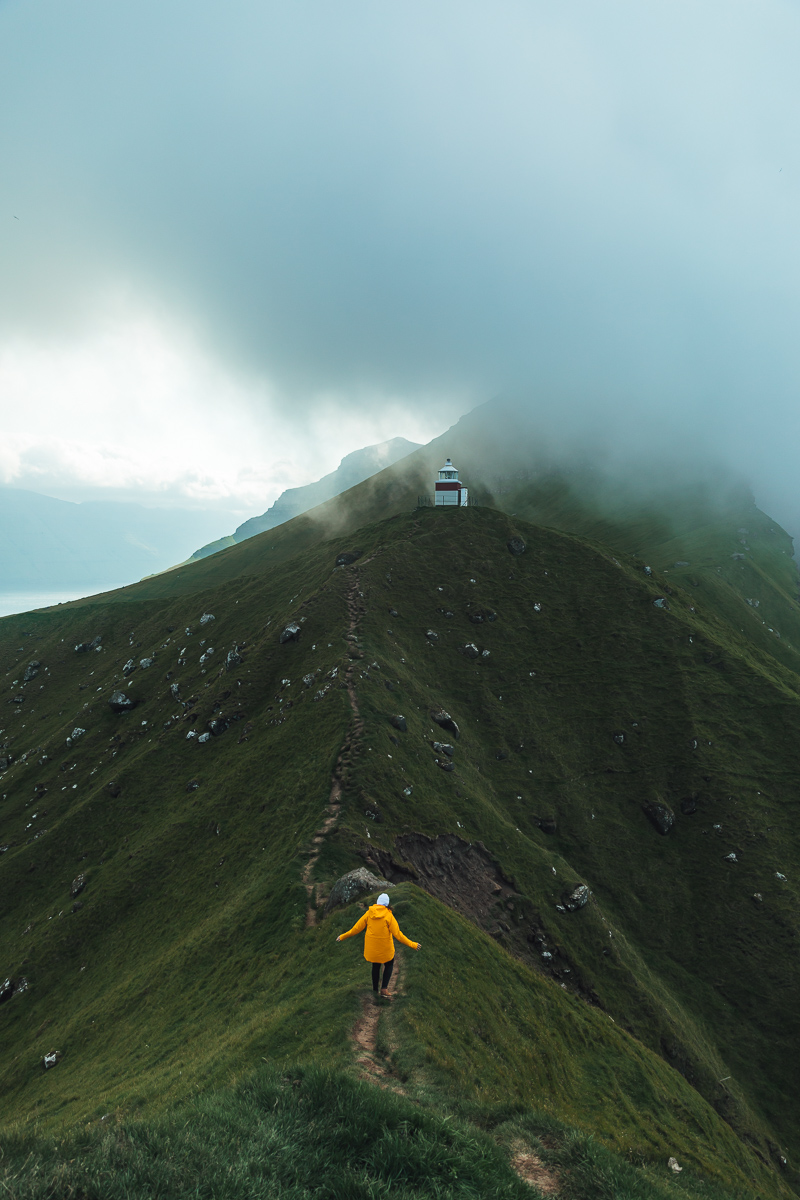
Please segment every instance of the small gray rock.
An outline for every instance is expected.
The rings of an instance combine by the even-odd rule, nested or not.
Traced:
[[[390,718],[390,724],[396,729],[401,732],[407,732],[407,723],[406,718],[402,715],[398,714]]]
[[[295,622],[289,622],[284,628],[280,635],[279,640],[279,644],[285,644],[292,641],[297,641],[301,632],[301,626]]]
[[[46,1070],[50,1069],[56,1065],[62,1059],[62,1053],[59,1051],[54,1051],[48,1053],[43,1056],[42,1063],[43,1069]]]
[[[661,802],[649,802],[642,804],[642,809],[656,829],[662,835],[668,834],[675,821],[675,816],[671,809],[665,804]]]
[[[562,896],[562,903],[564,908],[568,911],[576,911],[585,906],[588,902],[590,893],[587,885],[583,884],[579,884],[569,893]]]
[[[79,874],[72,882],[70,890],[70,894],[72,898],[76,897],[85,889],[87,881],[85,874]]]
[[[665,597],[657,597],[653,602],[655,607],[662,610],[669,610],[670,606],[668,602]]]
[[[209,741],[211,736],[210,733],[207,732],[202,734],[198,738],[198,743],[205,743]]]
[[[432,720],[441,727],[452,733],[454,737],[458,740],[460,736],[460,731],[457,724],[450,714],[445,711],[441,710],[432,710],[430,714]]]
[[[432,642],[438,642],[439,638],[438,633],[431,629],[428,629],[426,633],[427,639]]]
[[[180,701],[179,688],[179,684],[176,682],[170,685],[170,690],[172,697],[176,700]]]
[[[463,648],[463,652],[466,657],[472,660],[478,659],[480,652],[477,646],[473,643],[468,643]]]
[[[452,758],[454,754],[454,747],[450,744],[445,744],[434,740],[433,745],[434,752],[443,753]]]
[[[109,705],[113,712],[118,713],[122,713],[130,711],[136,706],[137,701],[129,697],[121,691],[118,690],[113,692],[109,700]]]
[[[122,669],[123,675],[127,677],[129,675],[136,669],[136,665],[133,659],[129,659],[124,665]]]
[[[154,659],[153,657],[145,657],[140,660],[139,666],[143,669],[147,669],[153,665]]]
[[[239,651],[238,645],[229,651],[226,660],[226,670],[230,670],[235,667],[243,664],[244,660]]]
[[[200,619],[199,624],[202,626],[204,626],[215,620],[215,616],[210,613],[203,613]]]
[[[333,886],[325,907],[326,912],[337,906],[349,904],[358,896],[364,893],[391,889],[394,885],[376,876],[365,867],[361,867],[351,871],[339,878]]]
[[[723,860],[732,863],[738,863],[737,853],[731,852],[723,856]]]

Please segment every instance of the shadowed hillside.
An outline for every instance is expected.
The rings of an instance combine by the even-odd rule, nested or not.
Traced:
[[[797,1046],[797,845],[794,816],[800,686],[787,640],[737,622],[755,573],[767,594],[792,614],[784,534],[750,507],[749,559],[722,559],[735,509],[703,533],[688,526],[678,537],[697,539],[695,579],[595,541],[486,509],[409,511],[356,527],[360,515],[401,502],[403,485],[391,469],[349,493],[345,534],[327,541],[321,518],[303,517],[204,562],[105,598],[0,622],[0,660],[6,679],[0,843],[1,961],[12,991],[0,1007],[2,1120],[51,1130],[112,1112],[152,1114],[266,1060],[348,1069],[365,970],[356,943],[333,944],[361,908],[324,910],[333,881],[359,864],[395,884],[400,925],[425,948],[403,959],[402,988],[381,1053],[390,1077],[408,1094],[518,1103],[593,1134],[614,1151],[654,1165],[675,1154],[690,1172],[763,1195],[789,1194],[798,1119],[791,1046]],[[114,712],[109,701],[119,689],[135,708]],[[49,1051],[64,1055],[50,1071],[40,1066]]]

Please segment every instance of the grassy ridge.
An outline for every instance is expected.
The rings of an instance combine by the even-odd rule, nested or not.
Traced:
[[[80,605],[0,622],[7,699],[15,698],[26,661],[44,664],[18,704],[4,705],[4,741],[16,759],[2,778],[0,963],[30,988],[0,1006],[0,1116],[46,1130],[144,1106],[151,1112],[250,1069],[260,1059],[345,1066],[357,1000],[351,961],[331,942],[347,913],[307,930],[301,871],[328,798],[332,770],[353,718],[341,675],[351,660],[365,730],[346,783],[342,820],[320,855],[314,878],[323,894],[339,873],[377,853],[397,858],[395,837],[409,831],[482,841],[515,887],[515,922],[540,927],[581,986],[543,974],[536,952],[517,962],[518,942],[499,928],[496,943],[437,900],[411,889],[429,953],[409,962],[409,994],[397,1018],[399,1065],[442,1093],[471,1091],[476,1104],[512,1096],[632,1154],[659,1161],[671,1152],[727,1185],[783,1194],[781,1181],[747,1146],[772,1163],[797,1128],[790,1067],[774,1036],[795,1040],[793,780],[797,772],[797,678],[689,592],[672,587],[669,612],[654,608],[667,580],[578,537],[528,527],[500,513],[477,509],[445,514],[425,511],[359,529],[356,568],[334,568],[341,540],[312,544],[261,574],[262,564],[194,594]],[[429,710],[443,704],[462,725],[451,774],[435,766]],[[365,608],[355,648],[347,639],[346,593],[356,577]],[[651,801],[667,802],[677,815],[674,830],[660,838],[641,810]],[[586,909],[565,915],[555,910],[565,890],[585,879],[595,895]],[[113,715],[106,699],[120,684],[140,702],[132,714]],[[203,746],[185,734],[222,715],[233,723]],[[280,646],[277,634],[289,619],[303,620],[299,642]],[[525,556],[512,559],[504,543],[515,529],[529,542]],[[54,1048],[65,1054],[56,1069],[42,1073],[40,1055]],[[76,656],[73,646],[98,634],[105,649]],[[121,666],[130,657],[156,660],[123,679]],[[69,884],[81,873],[87,881],[74,914]],[[476,661],[461,652],[472,639],[491,654]],[[404,712],[409,732],[396,736],[387,718]],[[475,626],[468,617],[479,608],[498,617]],[[556,816],[556,834],[543,833],[539,818]],[[679,811],[686,796],[698,802],[693,817]],[[235,645],[244,662],[223,665]]]

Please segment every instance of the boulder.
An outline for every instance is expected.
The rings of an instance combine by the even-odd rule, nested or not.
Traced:
[[[562,897],[562,904],[566,911],[576,911],[585,906],[588,902],[590,893],[587,885],[583,884],[579,884],[570,893],[565,893]]]
[[[47,1070],[55,1066],[62,1059],[62,1053],[59,1051],[53,1051],[44,1055],[42,1061],[43,1070]]]
[[[211,734],[207,732],[202,734],[198,738],[198,743],[203,744],[207,743],[210,740]]]
[[[226,670],[229,671],[235,667],[243,664],[243,657],[240,655],[238,646],[236,646],[229,651],[226,660]]]
[[[289,622],[284,628],[280,635],[279,640],[279,644],[285,644],[289,642],[298,640],[301,630],[301,626],[295,622]]]
[[[446,772],[452,772],[456,769],[454,763],[448,759],[443,760],[437,759],[435,761],[437,766],[442,770]]]
[[[145,657],[140,660],[139,666],[143,669],[147,669],[153,665],[154,659],[153,657]]]
[[[186,791],[189,792],[199,789],[200,785],[197,780],[190,780],[186,786]]]
[[[138,702],[128,697],[121,691],[118,690],[113,692],[109,700],[109,705],[112,711],[116,713],[122,713],[130,711],[134,708]]]
[[[224,717],[210,719],[208,723],[208,728],[212,735],[216,737],[223,733],[229,726],[230,722]]]
[[[510,554],[514,556],[518,556],[524,553],[526,549],[526,545],[522,538],[515,536],[507,540],[507,548]]]
[[[613,741],[618,745],[623,745],[625,741],[625,737],[623,733],[620,732],[613,734]]]
[[[667,805],[662,802],[648,802],[641,805],[643,811],[660,834],[665,836],[670,831],[675,821],[675,816],[673,812]]]
[[[441,743],[437,741],[433,741],[433,748],[435,752],[443,753],[452,758],[454,754],[454,747],[450,744]]]
[[[383,817],[381,812],[377,805],[371,803],[364,809],[364,815],[377,823],[383,823]]]
[[[431,710],[430,715],[432,720],[441,727],[452,733],[454,737],[458,740],[460,736],[460,731],[457,724],[450,714],[443,710]]]
[[[473,643],[469,643],[464,646],[462,652],[467,658],[473,660],[479,657],[480,652],[477,646]]]
[[[38,674],[41,664],[38,660],[33,660],[28,665],[25,670],[23,677],[23,682],[31,682]]]
[[[439,637],[438,633],[431,629],[427,629],[426,636],[429,641],[434,643],[439,641]]]
[[[180,701],[179,688],[179,684],[176,682],[170,685],[170,692],[172,696],[175,700]]]
[[[0,1004],[10,999],[16,990],[16,982],[10,978],[6,978],[4,981],[0,979]]]
[[[665,597],[657,597],[653,602],[654,606],[662,610],[669,610],[670,606],[668,602]]]
[[[358,560],[362,555],[363,551],[357,550],[358,551],[343,552],[338,555],[335,561],[335,566],[340,566],[349,565]]]
[[[136,665],[133,659],[129,659],[124,665],[122,669],[123,675],[127,677],[129,675],[136,669]]]
[[[203,613],[200,619],[199,624],[202,626],[204,626],[215,620],[215,616],[210,613]]]
[[[347,873],[336,881],[332,888],[325,907],[326,912],[337,906],[349,904],[358,896],[364,893],[391,889],[394,885],[376,876],[365,867],[361,867]]]
[[[0,755],[0,771],[4,771],[8,769],[11,764],[13,760],[12,755]]]
[[[70,892],[71,897],[75,898],[85,889],[87,881],[85,874],[81,873],[72,882]]]
[[[406,718],[402,715],[398,714],[390,717],[390,724],[400,732],[407,732],[407,723]]]

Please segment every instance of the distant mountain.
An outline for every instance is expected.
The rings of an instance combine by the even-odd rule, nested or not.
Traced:
[[[202,547],[191,556],[192,560],[202,559],[282,524],[353,487],[420,448],[419,444],[399,437],[349,453],[343,458],[338,468],[314,483],[285,490],[265,513],[249,519],[236,529],[233,535],[228,535]]]
[[[0,487],[0,592],[84,588],[88,591],[136,580],[164,569],[186,556],[186,547],[207,533],[220,518],[219,513],[163,508],[147,508],[136,504],[115,502],[67,502],[26,490]]]

